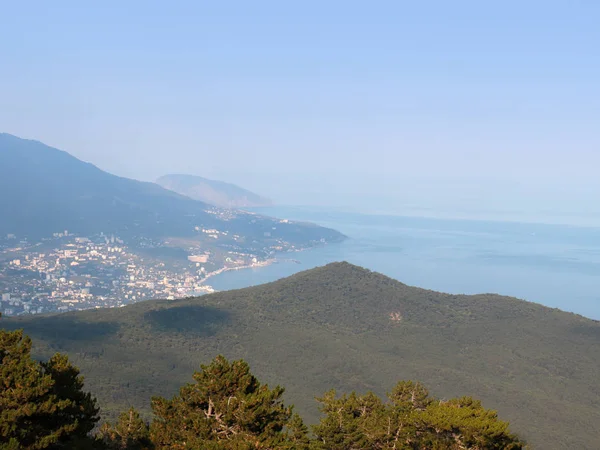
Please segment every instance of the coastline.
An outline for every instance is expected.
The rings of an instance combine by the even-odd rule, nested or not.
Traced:
[[[199,284],[203,284],[209,279],[213,277],[229,271],[257,268],[261,267],[265,267],[270,265],[278,261],[277,258],[270,258],[263,261],[258,261],[255,263],[232,267],[223,267],[212,272],[207,273],[204,278],[199,281]],[[205,285],[205,287],[208,287],[213,288],[209,285]],[[213,289],[214,292],[218,292],[217,291]]]
[[[197,296],[215,292],[226,291],[232,289],[236,289],[236,287],[229,287],[217,289],[212,285],[207,283],[209,279],[228,272],[237,271],[244,269],[252,269],[268,267],[276,263],[290,263],[295,266],[304,264],[301,260],[291,257],[294,254],[304,253],[317,248],[324,248],[328,244],[323,244],[312,247],[298,248],[291,250],[280,252],[269,258],[248,264],[230,267],[222,267],[206,274],[203,278],[198,281],[199,289],[193,295]],[[291,275],[299,270],[295,270],[290,273],[285,274],[277,278],[282,278]],[[263,281],[269,282],[274,280]],[[313,267],[317,265],[309,265]],[[248,287],[244,285],[243,287]]]

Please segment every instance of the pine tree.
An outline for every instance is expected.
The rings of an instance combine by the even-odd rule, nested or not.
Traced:
[[[281,446],[282,449],[293,450],[308,450],[310,447],[310,440],[308,436],[308,427],[304,424],[302,419],[299,415],[294,413],[286,426],[286,435],[285,444]]]
[[[150,438],[150,434],[148,424],[142,420],[139,413],[132,406],[128,411],[121,413],[116,424],[113,426],[107,423],[102,426],[97,437],[108,450],[148,450],[154,448]]]
[[[480,402],[467,397],[445,401],[440,401],[430,397],[426,389],[417,383],[409,381],[399,383],[389,396],[390,401],[384,404],[377,396],[371,393],[362,396],[352,393],[338,398],[333,390],[319,399],[323,416],[319,424],[313,427],[315,438],[311,445],[313,450],[342,450],[371,449],[390,450],[394,449],[421,450],[462,450],[466,449],[481,450],[495,449],[516,450],[524,448],[524,444],[508,431],[508,423],[499,420],[496,412],[483,408]]]
[[[496,411],[484,409],[480,401],[467,397],[463,397],[458,399],[432,402],[425,410],[419,412],[415,417],[420,436],[420,441],[428,446],[425,448],[464,449],[494,449],[513,450],[522,449],[524,444],[508,431],[509,424],[498,419]]]
[[[96,402],[89,394],[82,391],[83,379],[79,374],[78,369],[71,365],[66,357],[58,354],[52,357],[48,362],[40,363],[31,358],[31,340],[20,331],[8,332],[0,329],[0,450],[15,448],[35,450],[40,449],[85,448],[92,442],[88,435],[98,420]]]
[[[385,433],[385,426],[386,410],[385,406],[377,396],[371,393],[359,397],[355,392],[336,398],[336,392],[333,390],[328,392],[322,397],[317,399],[321,404],[320,409],[323,415],[320,423],[312,428],[316,437],[312,445],[312,449],[325,450],[376,449],[381,447],[381,442]]]
[[[261,384],[250,372],[248,364],[242,360],[229,363],[223,356],[218,356],[209,366],[201,366],[202,370],[194,374],[195,383],[182,387],[179,395],[170,400],[155,397],[152,401],[152,407],[156,417],[151,426],[151,437],[158,449],[229,449],[234,450],[288,448],[302,448],[302,434],[307,432],[297,417],[292,420],[292,408],[284,405],[281,398],[284,391],[279,385],[273,389]]]
[[[397,384],[388,396],[389,400],[397,407],[395,408],[410,410],[412,409],[421,410],[425,409],[433,400],[429,396],[428,390],[422,385],[417,382],[409,381],[400,381]]]

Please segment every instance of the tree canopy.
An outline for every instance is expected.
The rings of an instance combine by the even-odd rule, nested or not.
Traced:
[[[373,393],[359,394],[355,392],[339,396],[332,390],[317,399],[321,405],[322,419],[312,429],[312,433],[290,406],[283,403],[284,388],[264,385],[251,373],[249,365],[243,360],[231,361],[220,355],[193,374],[193,382],[182,387],[178,395],[169,400],[161,397],[152,398],[153,421],[145,420],[133,407],[122,413],[115,424],[105,423],[96,433],[92,433],[99,419],[95,397],[83,390],[83,378],[65,355],[56,354],[47,361],[38,362],[31,357],[31,341],[21,330],[10,332],[0,329],[0,450],[37,449],[174,450],[206,449],[211,450],[280,450],[435,449],[463,450],[502,449],[512,450],[525,448],[523,442],[509,432],[507,423],[500,420],[495,411],[485,409],[478,400],[468,397],[446,400],[434,399],[421,384],[410,381],[399,382],[384,401]]]
[[[150,436],[148,424],[141,417],[138,411],[131,407],[128,411],[121,413],[116,424],[112,425],[107,422],[101,428],[98,434],[98,439],[107,450],[146,450],[154,448]]]
[[[158,448],[171,449],[211,448],[236,449],[252,449],[293,448],[293,442],[303,440],[302,424],[293,418],[292,408],[284,405],[281,398],[285,390],[278,386],[272,389],[262,384],[251,374],[248,364],[242,360],[229,363],[223,356],[218,356],[210,365],[202,366],[202,370],[194,374],[195,383],[182,387],[179,395],[170,400],[158,397],[152,399],[152,407],[155,417],[151,427],[152,440]]]
[[[411,381],[401,381],[388,396],[389,401],[384,403],[381,399],[372,393],[361,395],[354,393],[337,397],[335,391],[330,391],[319,399],[323,416],[319,424],[314,427],[315,438],[313,447],[315,450],[390,449],[501,449],[514,450],[523,448],[524,444],[508,431],[508,423],[499,420],[496,412],[483,408],[480,402],[469,397],[465,397],[446,401],[431,398],[424,387]]]
[[[83,391],[83,379],[79,374],[79,370],[71,364],[66,356],[57,354],[45,362],[37,362],[31,358],[31,340],[20,331],[8,332],[0,329],[0,449],[22,449],[83,448],[89,444],[88,435],[99,419],[95,398]]]

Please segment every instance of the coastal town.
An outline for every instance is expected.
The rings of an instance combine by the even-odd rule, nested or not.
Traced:
[[[86,237],[70,234],[68,230],[63,230],[46,239],[33,243],[8,235],[0,239],[0,312],[7,316],[68,311],[93,308],[118,307],[148,299],[173,299],[206,294],[215,291],[207,282],[211,277],[229,270],[262,266],[271,263],[273,259],[245,253],[233,249],[225,252],[203,251],[186,251],[165,246],[165,242],[141,238],[132,245],[113,235],[102,234]],[[198,230],[208,236],[215,236],[216,230]]]

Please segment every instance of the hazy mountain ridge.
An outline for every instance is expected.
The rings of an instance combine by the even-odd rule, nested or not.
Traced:
[[[596,425],[600,419],[600,391],[596,376],[600,371],[600,324],[596,321],[516,299],[487,294],[474,296],[450,295],[411,287],[386,277],[346,263],[334,263],[269,284],[178,301],[149,301],[118,309],[95,310],[51,316],[2,319],[6,328],[23,327],[33,338],[40,355],[63,350],[81,367],[90,389],[97,393],[104,408],[122,409],[131,403],[147,409],[146,399],[155,394],[171,395],[201,363],[221,353],[230,358],[246,358],[261,378],[287,386],[287,397],[304,415],[315,417],[313,395],[332,387],[342,390],[373,390],[382,395],[399,379],[420,379],[438,396],[474,395],[498,409],[516,432],[540,448],[593,448],[598,439]]]
[[[231,183],[216,180],[212,180],[198,176],[193,175],[175,174],[171,174],[160,177],[156,182],[160,186],[191,198],[216,206],[224,208],[235,208],[254,207],[271,206],[273,201]]]
[[[67,153],[36,141],[23,139],[7,134],[0,134],[0,209],[3,213],[0,223],[0,234],[13,233],[22,236],[40,238],[65,229],[83,235],[103,232],[118,233],[122,235],[173,236],[195,236],[195,226],[218,229],[241,235],[250,240],[265,241],[281,239],[300,245],[323,240],[334,241],[344,238],[340,233],[310,224],[289,223],[283,224],[278,220],[236,211],[230,213],[163,188],[155,184],[119,177],[103,171],[91,164],[81,161]]]

